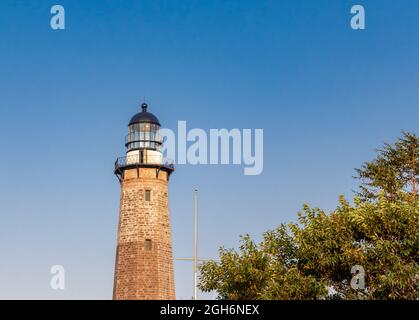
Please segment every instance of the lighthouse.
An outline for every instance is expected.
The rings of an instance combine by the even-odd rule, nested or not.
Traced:
[[[166,300],[175,299],[174,277],[170,221],[168,202],[168,184],[171,174],[174,170],[173,164],[163,158],[161,149],[163,143],[160,133],[160,123],[157,117],[148,111],[148,105],[144,102],[141,106],[141,111],[133,116],[128,125],[128,133],[125,140],[126,156],[116,159],[114,172],[118,179],[121,187],[118,231],[114,280],[113,299],[120,300]]]

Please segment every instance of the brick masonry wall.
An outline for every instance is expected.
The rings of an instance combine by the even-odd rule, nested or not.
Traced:
[[[156,178],[156,168],[140,168],[138,172],[136,169],[125,170],[121,186],[120,211],[119,221],[113,299],[143,299],[175,299],[174,279],[170,219],[168,205],[168,173],[161,170]],[[145,190],[151,190],[151,200],[146,202],[145,195]],[[146,240],[151,240],[151,250],[147,249]]]

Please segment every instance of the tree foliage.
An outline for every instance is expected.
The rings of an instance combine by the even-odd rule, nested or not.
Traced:
[[[395,146],[386,145],[385,150],[395,150],[402,155],[393,153],[387,157],[385,161],[394,161],[394,166],[391,170],[398,173],[385,184],[382,175],[364,174],[370,178],[365,188],[372,186],[378,189],[367,197],[363,194],[356,196],[352,205],[341,195],[337,209],[329,214],[318,208],[312,208],[305,204],[298,216],[298,223],[282,224],[274,230],[264,233],[262,242],[257,243],[247,235],[242,237],[239,250],[220,248],[220,262],[208,262],[201,265],[200,288],[204,291],[217,290],[220,299],[419,299],[419,203],[412,183],[410,189],[406,188],[416,174],[406,155],[412,150],[413,141],[409,139],[414,135],[404,134],[404,140],[400,139]],[[350,284],[352,278],[351,269],[354,265],[361,265],[365,271],[365,288],[353,289]],[[414,159],[415,167],[418,159]]]
[[[419,138],[414,134],[404,132],[402,137],[398,139],[394,145],[386,143],[383,148],[377,150],[377,157],[372,161],[364,163],[361,168],[356,169],[357,175],[356,177],[362,181],[358,195],[367,199],[376,199],[381,191],[388,197],[395,197],[402,190],[409,192],[416,198],[418,192],[419,164]]]

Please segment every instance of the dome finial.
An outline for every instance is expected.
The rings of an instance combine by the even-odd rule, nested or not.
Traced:
[[[147,110],[148,104],[147,106],[145,95],[143,98],[143,102],[141,106],[142,110],[142,112],[147,112]]]

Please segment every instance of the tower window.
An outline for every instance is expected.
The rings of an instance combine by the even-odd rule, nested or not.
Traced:
[[[145,190],[145,200],[147,201],[151,201],[151,190]]]
[[[151,240],[150,239],[146,239],[146,251],[151,251]]]

